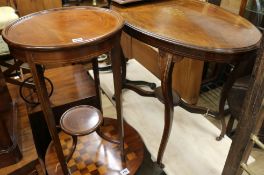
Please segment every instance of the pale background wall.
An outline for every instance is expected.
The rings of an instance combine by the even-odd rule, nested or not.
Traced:
[[[221,7],[222,7],[234,13],[238,14],[239,12],[241,1],[242,0],[222,0],[221,3]]]
[[[241,1],[242,0],[221,0],[221,7],[223,7],[223,8],[232,12],[238,14],[239,12]],[[201,0],[199,1],[204,1],[204,2],[208,0]]]

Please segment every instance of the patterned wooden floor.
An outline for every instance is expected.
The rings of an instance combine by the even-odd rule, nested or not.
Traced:
[[[120,174],[120,171],[126,168],[130,171],[130,174],[135,174],[142,162],[143,161],[144,147],[143,143],[141,139],[134,129],[127,125],[125,126],[126,130],[125,148],[126,158],[126,163],[123,163],[121,160],[119,145],[118,144],[114,144],[102,139],[96,132],[86,136],[78,137],[78,142],[76,150],[73,155],[72,159],[68,163],[68,167],[72,175],[111,175]],[[46,158],[46,165],[49,175],[62,174],[58,161],[56,157],[55,149],[52,143],[47,151]],[[109,118],[105,120],[105,124],[101,131],[112,138],[117,138],[117,133],[116,120],[110,119]],[[65,157],[70,153],[72,145],[72,141],[71,136],[65,134],[61,131],[60,136],[61,143]]]

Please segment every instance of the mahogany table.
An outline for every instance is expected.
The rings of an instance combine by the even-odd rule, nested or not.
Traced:
[[[129,6],[121,6],[117,4],[113,4],[112,8],[120,13],[126,21],[124,31],[133,37],[159,49],[159,64],[161,75],[161,87],[159,87],[153,92],[145,91],[130,84],[124,84],[123,87],[131,89],[144,96],[155,97],[159,98],[165,104],[165,112],[164,119],[165,121],[163,134],[158,154],[157,163],[162,166],[162,158],[169,138],[173,116],[173,110],[174,106],[180,106],[191,112],[204,113],[210,112],[210,110],[192,106],[184,102],[177,93],[172,92],[171,81],[171,76],[174,64],[181,61],[185,57],[206,61],[210,61],[222,63],[234,63],[237,65],[223,88],[220,101],[218,116],[222,124],[222,130],[218,140],[224,136],[226,128],[224,118],[224,105],[227,97],[227,93],[234,81],[236,76],[241,72],[246,65],[247,61],[255,58],[261,35],[257,28],[245,19],[237,15],[231,13],[219,7],[204,2],[188,0],[176,0],[178,1],[169,0],[161,1],[156,0],[149,2],[133,4]],[[125,66],[123,66],[123,76],[125,73]]]
[[[124,160],[124,133],[123,120],[121,114],[121,103],[120,99],[121,91],[121,83],[120,41],[120,37],[124,22],[121,16],[117,13],[113,11],[105,9],[90,7],[72,7],[68,8],[61,8],[49,10],[31,14],[20,19],[12,23],[3,30],[3,37],[9,46],[12,56],[20,60],[29,64],[32,73],[38,96],[52,140],[55,146],[55,150],[64,175],[69,173],[60,142],[56,129],[56,125],[50,102],[47,94],[47,90],[44,81],[41,65],[58,67],[64,64],[68,64],[89,61],[93,62],[94,70],[97,66],[97,61],[96,57],[104,53],[111,51],[111,56],[113,64],[113,68],[116,99],[117,121],[119,128],[118,134],[119,138],[116,142],[120,143],[121,156]],[[97,97],[100,97],[99,93],[99,79],[96,72],[95,77],[96,91]],[[67,71],[66,73],[60,76],[67,76]]]

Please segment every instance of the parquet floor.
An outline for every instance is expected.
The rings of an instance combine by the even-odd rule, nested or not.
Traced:
[[[26,165],[30,166],[34,165],[34,161],[37,160],[37,155],[34,146],[31,130],[27,116],[26,108],[24,102],[19,98],[18,90],[16,86],[9,85],[9,89],[12,95],[12,98],[16,100],[18,104],[19,108],[18,117],[18,125],[19,145],[23,155],[23,159],[18,163],[14,165],[4,168],[0,169],[0,174],[5,175],[10,174],[14,175],[17,173],[11,173],[16,170],[21,168]],[[260,150],[255,148],[252,152],[253,157],[257,160],[249,166],[257,175],[264,175],[264,169],[263,165],[264,161],[264,152]],[[209,92],[212,94],[202,94],[199,100],[199,104],[204,105],[210,105],[215,108],[217,104],[218,99],[217,92]],[[154,171],[158,172],[159,175],[161,171],[153,163],[150,158],[147,151],[144,162],[144,166],[140,170],[141,174],[148,174]],[[115,108],[105,95],[102,95],[102,101],[104,113],[105,116],[115,116]],[[210,121],[216,125],[219,126],[218,120],[211,119]],[[210,100],[213,100],[214,100],[215,104],[211,104]],[[209,101],[207,97],[211,98]]]
[[[27,115],[26,106],[23,100],[20,98],[18,88],[17,86],[8,84],[8,87],[13,100],[17,102],[18,106],[18,116],[17,120],[18,126],[17,130],[18,132],[18,144],[23,156],[22,160],[18,163],[7,167],[5,168],[1,168],[0,170],[0,174],[2,175],[6,175],[12,172],[25,166],[25,165],[29,165],[33,162],[37,160],[37,155],[33,141],[32,133]]]

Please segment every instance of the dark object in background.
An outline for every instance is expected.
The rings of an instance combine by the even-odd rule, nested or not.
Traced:
[[[221,2],[221,0],[208,0],[208,2],[216,5],[220,6]]]
[[[4,76],[0,67],[0,168],[2,168],[16,163],[20,161],[22,157],[22,155],[19,149],[17,142],[17,134],[16,130],[17,124],[17,107],[16,103],[12,102],[12,100],[4,79]]]
[[[263,17],[264,13],[263,5],[264,7],[264,1],[262,0],[248,0],[243,16],[255,25],[262,31],[263,31],[264,23]]]
[[[246,76],[237,80],[232,87],[230,91],[227,99],[231,115],[227,127],[227,135],[230,136],[233,134],[232,131],[233,124],[235,119],[238,120],[240,119],[241,114],[241,110],[245,97],[246,93],[248,89],[250,78],[250,76]],[[263,143],[264,141],[264,126],[263,123],[259,133],[259,138]]]

